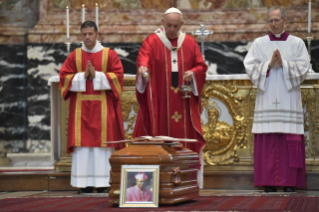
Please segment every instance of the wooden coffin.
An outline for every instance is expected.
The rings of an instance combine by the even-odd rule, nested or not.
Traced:
[[[113,154],[110,158],[110,163],[112,168],[111,175],[111,189],[109,194],[110,200],[109,202],[113,204],[119,204],[120,200],[120,192],[121,170],[121,165],[160,165],[159,190],[159,204],[172,204],[189,200],[199,197],[199,188],[197,182],[197,167],[199,159],[198,154],[184,147],[178,142],[164,143],[166,142],[152,142],[147,141],[143,142],[134,142],[129,146]]]

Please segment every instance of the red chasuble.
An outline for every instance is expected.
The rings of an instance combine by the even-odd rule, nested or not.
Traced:
[[[114,147],[117,149],[124,147],[124,145],[106,144],[102,143],[106,141],[115,141],[124,139],[124,133],[120,99],[120,95],[123,88],[123,68],[117,54],[112,50],[107,48],[95,53],[90,53],[83,51],[80,47],[70,54],[64,63],[60,71],[60,84],[61,94],[64,100],[70,99],[68,124],[67,139],[67,153],[73,152],[74,147],[78,146],[93,147]],[[76,73],[85,72],[86,66],[90,60],[95,70],[104,72],[110,84],[112,90],[107,90],[95,91],[93,88],[93,80],[88,78],[86,81],[86,92],[75,92],[69,91],[74,77]]]
[[[166,47],[155,33],[145,39],[141,48],[136,63],[138,69],[141,66],[146,66],[149,70],[149,78],[146,89],[144,93],[140,93],[136,90],[137,99],[140,107],[137,118],[133,136],[136,137],[144,135],[158,136],[160,135],[178,138],[188,138],[197,139],[199,143],[185,143],[184,146],[198,153],[204,145],[205,141],[202,134],[200,118],[201,106],[201,101],[200,97],[205,81],[207,66],[204,62],[197,43],[192,37],[186,35],[181,47],[177,50],[178,64],[178,82],[179,86],[183,84],[183,76],[185,72],[189,70],[193,70],[199,96],[194,96],[191,91],[191,98],[183,98],[178,88],[172,87],[171,56],[170,50]],[[173,47],[176,44],[172,43]]]

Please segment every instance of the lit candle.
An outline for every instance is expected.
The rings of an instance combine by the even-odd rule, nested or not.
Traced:
[[[308,15],[308,32],[310,36],[311,28],[311,0],[309,0]]]
[[[67,39],[69,39],[69,9],[67,5],[66,10],[66,18],[67,32]]]
[[[96,21],[97,29],[99,25],[98,20],[99,20],[98,15],[98,5],[96,2],[95,6],[96,4]]]
[[[85,6],[86,5],[82,4],[82,23],[85,22]]]

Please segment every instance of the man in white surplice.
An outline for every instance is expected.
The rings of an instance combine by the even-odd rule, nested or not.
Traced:
[[[285,192],[295,192],[294,187],[305,187],[305,155],[304,136],[303,111],[301,99],[300,85],[306,77],[309,64],[309,57],[303,40],[297,37],[290,35],[285,31],[284,26],[287,21],[286,14],[283,8],[274,6],[270,8],[267,13],[267,19],[271,32],[270,34],[256,39],[252,44],[244,60],[244,66],[249,77],[255,86],[257,86],[257,93],[252,132],[254,134],[254,182],[255,186],[265,186],[265,192],[276,192],[278,186],[283,186]]]

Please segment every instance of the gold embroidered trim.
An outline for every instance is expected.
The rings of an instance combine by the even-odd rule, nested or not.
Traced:
[[[170,115],[169,110],[169,89],[168,74],[168,68],[167,57],[166,46],[164,45],[165,60],[166,76],[166,82],[167,98],[167,122],[168,132],[168,136],[170,136],[170,122],[169,113]]]
[[[77,71],[78,73],[82,72],[82,52],[81,48],[77,48],[76,51],[76,63]]]
[[[172,119],[175,119],[175,122],[179,122],[179,119],[183,117],[182,116],[180,113],[179,115],[177,111],[175,111],[174,115],[171,116]]]
[[[119,94],[120,96],[122,92],[122,90],[120,84],[116,75],[115,74],[110,72],[111,73],[107,73],[111,78],[116,89]]]
[[[65,77],[64,84],[61,90],[61,95],[63,98],[63,95],[69,84],[71,79],[74,75],[75,74],[70,74]]]
[[[184,137],[187,138],[187,128],[186,111],[187,113],[185,105],[186,104],[185,101],[186,101],[185,98],[183,98],[183,102],[184,116]],[[184,62],[183,49],[181,45],[181,49],[182,65],[182,76],[184,76],[184,71],[185,73],[184,66]],[[185,143],[185,147],[187,147],[187,143]],[[189,103],[190,105],[190,102]]]
[[[100,70],[104,73],[106,73],[107,69],[108,60],[108,56],[109,48],[103,48],[102,63],[102,70]]]
[[[104,99],[103,96],[104,95],[91,95],[93,94],[89,95],[83,95],[82,93],[82,101],[102,101]]]
[[[81,92],[77,92],[77,96],[75,112],[75,142],[75,146],[81,146],[81,108],[82,98],[82,94]]]
[[[151,82],[152,80],[151,81],[152,77],[151,78],[152,73],[151,70],[149,73],[149,77],[150,81],[149,79],[150,96],[151,105],[152,109],[151,107],[152,115],[152,120],[150,121],[153,121],[153,129],[150,130],[153,130],[153,136],[155,136],[155,121],[154,108],[153,101],[152,86]],[[145,127],[143,123],[144,129],[146,128]],[[145,130],[146,131],[147,133],[147,130]]]
[[[106,91],[104,90],[102,91],[101,92],[102,100],[102,104],[101,121],[102,119],[101,128],[101,146],[106,148],[107,144],[102,143],[107,141],[107,102]]]
[[[175,94],[177,94],[179,89],[179,87],[175,88],[176,87],[171,86],[171,90],[173,90]]]

